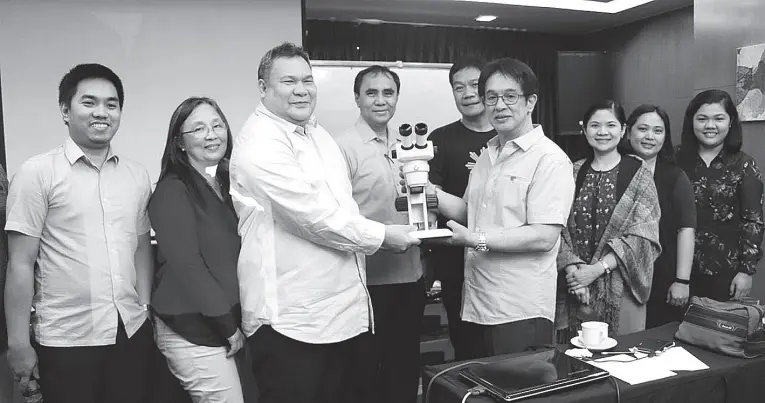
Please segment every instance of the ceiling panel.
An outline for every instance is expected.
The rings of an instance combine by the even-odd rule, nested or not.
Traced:
[[[447,0],[306,0],[306,17],[312,19],[324,19],[346,21],[370,20],[380,22],[458,26],[508,29],[522,31],[549,33],[590,33],[595,32],[693,5],[693,0],[657,0],[617,14],[608,14],[546,8],[515,6]],[[497,15],[497,19],[490,23],[473,21],[475,17],[483,14]]]

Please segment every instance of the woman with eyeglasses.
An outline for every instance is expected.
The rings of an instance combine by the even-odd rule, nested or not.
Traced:
[[[612,101],[593,104],[587,111],[582,122],[582,129],[592,152],[591,157],[574,163],[575,197],[567,225],[562,232],[562,241],[558,258],[559,279],[556,318],[559,342],[567,342],[576,335],[581,323],[592,320],[606,322],[609,326],[609,333],[614,335],[625,334],[643,330],[645,326],[645,305],[649,296],[653,271],[653,264],[660,251],[658,226],[660,214],[657,195],[652,173],[639,158],[621,154],[617,147],[625,132],[625,114],[622,106]]]
[[[662,214],[659,223],[659,235],[662,252],[654,263],[654,272],[650,297],[647,304],[646,327],[651,328],[682,319],[689,294],[689,283],[694,251],[694,233],[696,225],[696,209],[693,188],[685,172],[675,164],[674,151],[671,136],[669,115],[659,106],[645,104],[637,107],[628,117],[626,139],[622,143],[624,153],[636,155],[645,161],[646,165],[653,173]]]
[[[158,264],[151,304],[155,319],[155,337],[158,348],[166,358],[170,370],[195,402],[243,403],[243,394],[235,355],[244,346],[245,338],[239,327],[241,320],[237,274],[237,262],[241,243],[237,231],[238,222],[228,193],[229,181],[227,162],[232,150],[232,137],[226,118],[215,101],[208,98],[193,97],[182,102],[173,113],[169,127],[159,180],[149,205],[149,214],[156,236],[158,251]]]
[[[737,109],[729,93],[719,90],[707,90],[698,94],[690,101],[685,114],[680,148],[677,155],[678,163],[688,176],[694,188],[698,224],[695,239],[695,252],[690,286],[692,295],[711,298],[720,301],[745,297],[749,295],[757,265],[763,254],[762,247],[764,225],[763,220],[763,184],[760,170],[752,157],[742,151],[742,128]]]

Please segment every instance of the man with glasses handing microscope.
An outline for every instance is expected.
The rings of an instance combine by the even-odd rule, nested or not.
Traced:
[[[553,339],[557,273],[556,262],[561,231],[567,220],[573,199],[574,181],[571,162],[564,152],[544,134],[541,126],[532,124],[531,114],[537,102],[538,82],[534,72],[525,64],[510,57],[488,63],[482,70],[478,85],[491,124],[499,134],[488,142],[488,148],[476,162],[463,199],[437,189],[439,213],[452,220],[446,224],[454,233],[446,242],[466,247],[462,314],[466,336],[471,340],[468,355],[472,358],[519,352],[531,346],[552,343]]]

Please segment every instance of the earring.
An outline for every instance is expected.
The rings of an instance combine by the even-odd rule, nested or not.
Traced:
[[[187,150],[185,148],[181,148],[181,151],[184,152]]]

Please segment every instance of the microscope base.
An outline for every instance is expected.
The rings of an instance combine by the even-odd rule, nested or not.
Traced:
[[[415,231],[409,233],[410,236],[414,238],[421,239],[440,238],[451,237],[453,233],[450,229],[441,228],[443,229],[434,229]]]

